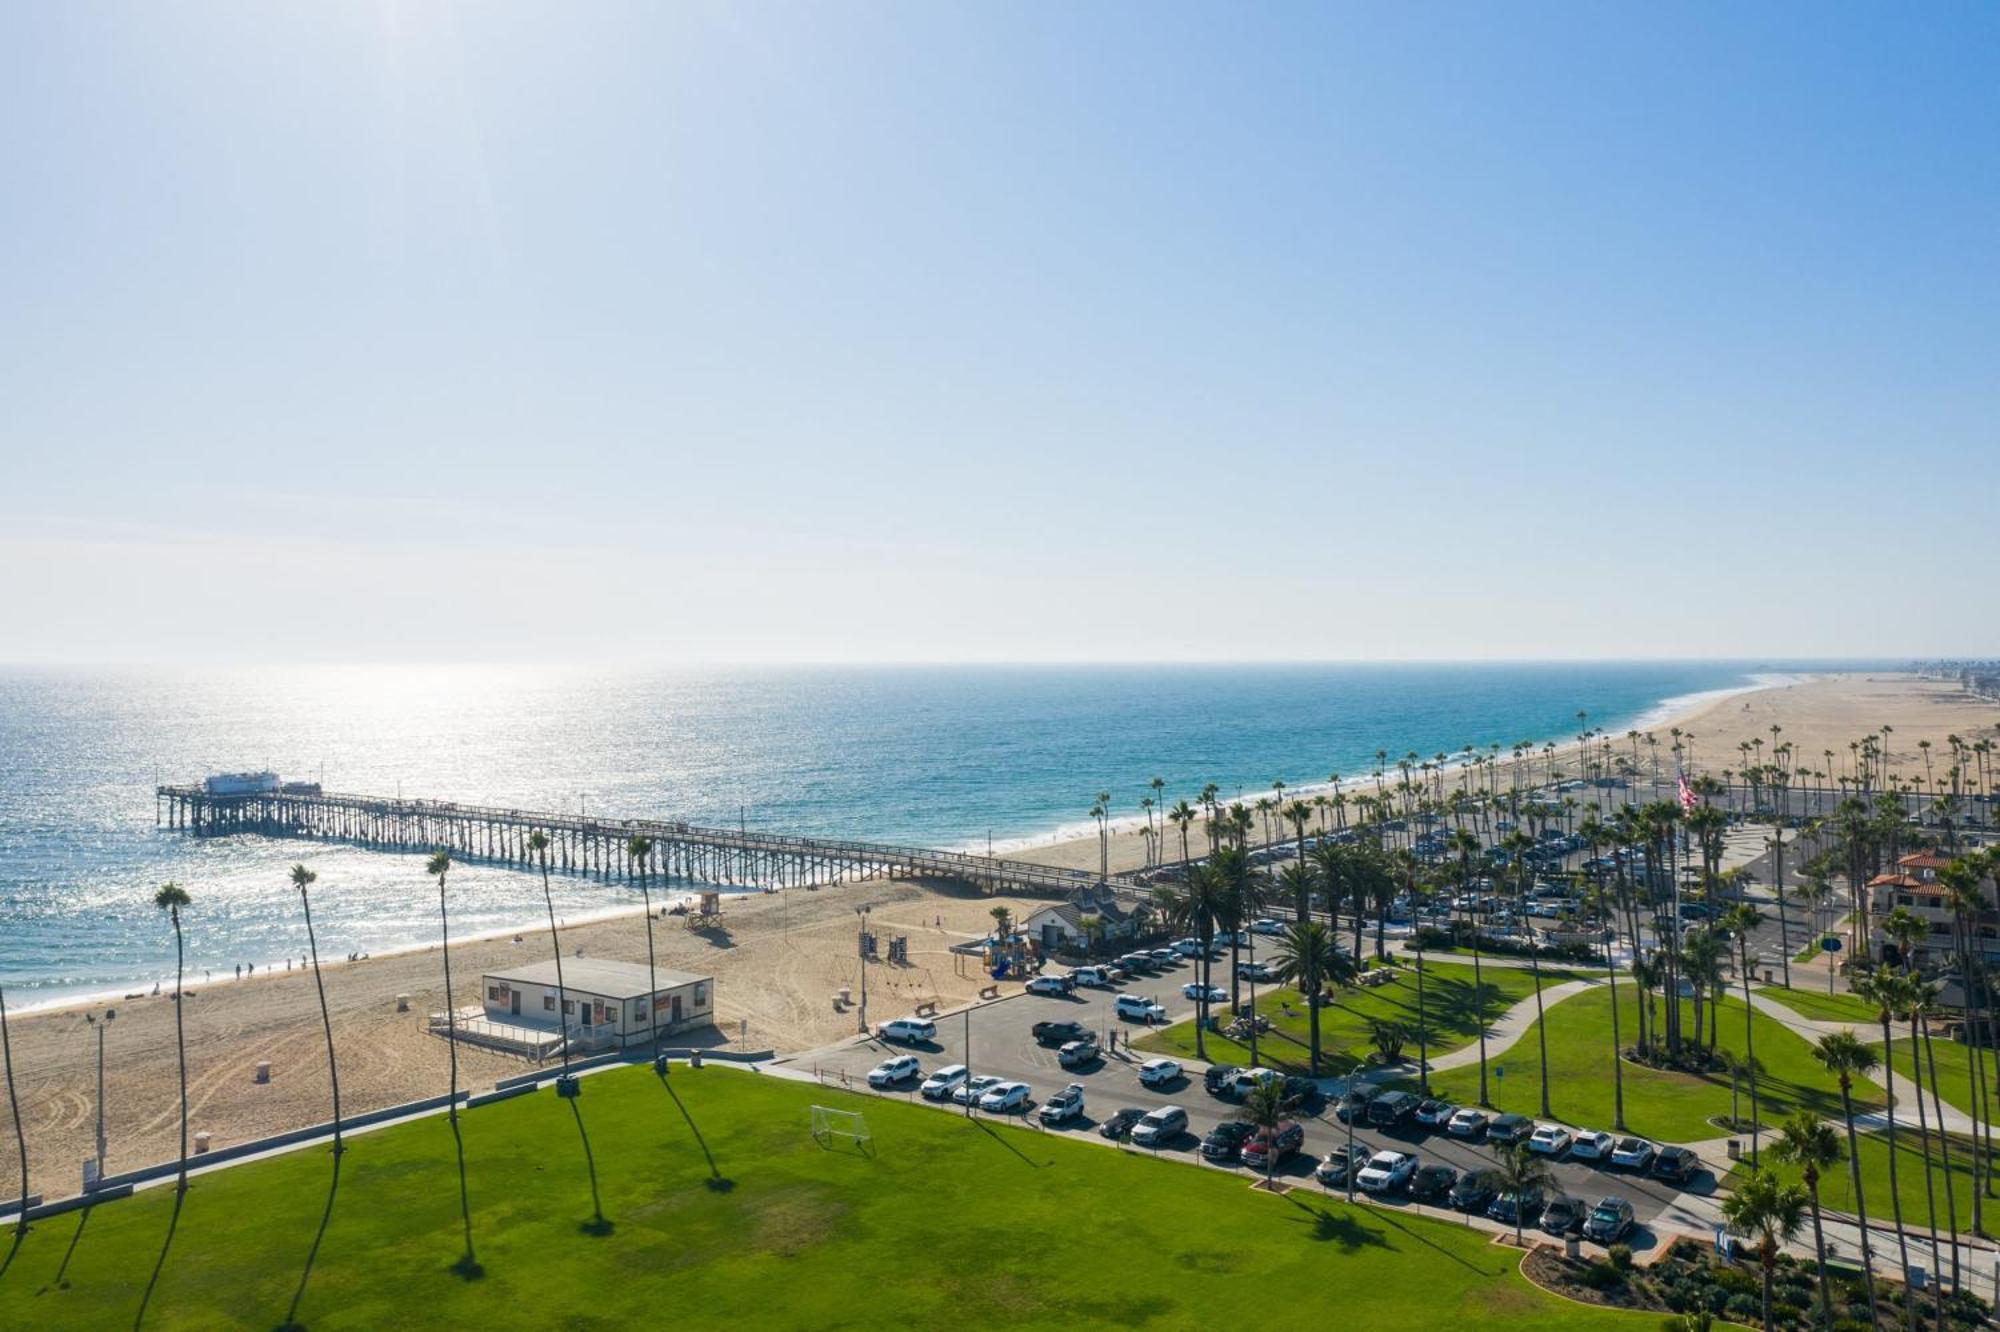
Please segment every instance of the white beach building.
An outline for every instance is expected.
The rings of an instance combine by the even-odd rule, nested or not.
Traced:
[[[664,967],[649,972],[647,965],[587,958],[565,959],[562,968],[560,1029],[568,1031],[574,1050],[609,1049],[648,1042],[653,1032],[653,1009],[657,1009],[657,1031],[663,1036],[714,1022],[713,978]],[[486,973],[483,980],[485,1021],[497,1032],[512,1028],[554,1037],[559,1026],[557,965],[551,960]]]

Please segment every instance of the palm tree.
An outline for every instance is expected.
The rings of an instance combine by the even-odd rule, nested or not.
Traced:
[[[1321,992],[1328,983],[1344,984],[1353,976],[1354,964],[1340,946],[1336,932],[1321,922],[1309,920],[1290,922],[1276,947],[1274,971],[1278,979],[1296,986],[1304,998],[1308,1012],[1310,1072],[1313,1077],[1319,1077],[1321,1049],[1320,1024]]]
[[[1497,1163],[1500,1186],[1503,1193],[1512,1193],[1516,1198],[1515,1217],[1517,1245],[1523,1243],[1523,1227],[1526,1208],[1522,1203],[1526,1193],[1544,1187],[1552,1176],[1547,1161],[1530,1150],[1526,1141],[1521,1141],[1497,1155]]]
[[[1762,1273],[1762,1322],[1765,1332],[1772,1330],[1771,1291],[1778,1256],[1784,1245],[1796,1239],[1803,1225],[1808,1203],[1807,1191],[1796,1184],[1784,1184],[1768,1171],[1753,1165],[1748,1179],[1737,1186],[1721,1203],[1721,1211],[1730,1232],[1755,1239]]]
[[[536,856],[539,864],[549,925],[557,979],[557,1014],[560,1052],[563,1076],[568,1077],[570,1066],[570,1049],[568,1035],[568,1011],[562,965],[559,934],[554,913],[550,884],[548,854],[549,840],[543,829],[530,830],[527,842],[528,849]]]
[[[440,847],[426,861],[426,873],[437,880],[441,925],[441,949],[445,987],[444,995],[447,1026],[450,1078],[448,1114],[452,1122],[456,1126],[458,1093],[455,1022],[449,952],[448,909],[446,894],[446,883],[451,864],[449,851]]]
[[[26,1233],[28,1226],[28,1161],[24,1127],[21,1117],[11,1058],[11,1043],[5,1007],[4,987],[0,985],[0,1063],[3,1063],[11,1116],[14,1125],[20,1169],[20,1186],[21,1210],[17,1217],[17,1240]]]
[[[627,849],[631,859],[637,866],[645,913],[648,956],[649,990],[647,1006],[651,1044],[654,1054],[656,1068],[663,1069],[658,1043],[659,1037],[657,1018],[658,998],[654,937],[654,917],[650,902],[649,877],[650,860],[654,852],[653,839],[635,835],[628,840]]]
[[[1904,978],[1885,967],[1879,968],[1855,993],[1876,1005],[1883,1035],[1883,1060],[1892,1061],[1894,1049],[1892,1023],[1894,1016],[1906,1007],[1907,987]],[[1909,1270],[1908,1238],[1904,1229],[1897,1173],[1897,1125],[1893,1077],[1893,1063],[1889,1061],[1884,1110],[1889,1168],[1889,1183],[1894,1227],[1898,1244],[1902,1271]],[[1913,1324],[1915,1291],[1906,1289]]]
[[[1255,1127],[1260,1133],[1274,1136],[1278,1127],[1285,1122],[1285,1094],[1282,1080],[1268,1079],[1254,1086],[1246,1097],[1240,1114],[1243,1119]],[[1277,1155],[1275,1151],[1265,1152],[1265,1184],[1267,1189],[1271,1189]]]
[[[1838,1135],[1831,1126],[1809,1111],[1794,1112],[1781,1128],[1772,1152],[1778,1161],[1798,1166],[1808,1195],[1812,1219],[1822,1320],[1825,1327],[1832,1328],[1833,1317],[1819,1196],[1819,1185],[1822,1171],[1839,1163],[1844,1154]]]
[[[1852,1097],[1853,1079],[1858,1075],[1866,1076],[1878,1062],[1873,1050],[1849,1031],[1823,1035],[1813,1048],[1814,1057],[1827,1071],[1836,1075],[1840,1091],[1850,1167],[1850,1177],[1859,1224],[1862,1254],[1861,1268],[1869,1306],[1871,1327],[1880,1327],[1872,1276],[1872,1252],[1859,1163]]]
[[[316,938],[310,909],[309,886],[316,881],[317,874],[301,863],[293,865],[289,878],[299,894],[306,924],[313,973],[321,1009],[328,1056],[332,1097],[333,1131],[333,1150],[336,1157],[344,1151],[336,1054],[321,971],[317,955]]]
[[[1942,1257],[1937,1222],[1936,1194],[1931,1162],[1929,1133],[1924,1101],[1925,1075],[1919,1047],[1928,1044],[1927,1014],[1935,1010],[1939,995],[1939,988],[1912,970],[1905,978],[1906,1017],[1910,1028],[1910,1065],[1919,1118],[1921,1158],[1924,1162],[1928,1223],[1934,1268]],[[1939,1144],[1949,1210],[1949,1232],[1955,1235],[1957,1230],[1949,1142],[1945,1129],[1941,1103],[1934,1099],[1937,1111]],[[1957,1248],[1953,1246],[1954,1277],[1957,1265]],[[1885,1048],[1885,1060],[1893,1067],[1893,1058]],[[1943,1327],[1941,1304],[1938,1310],[1938,1326]]]
[[[1737,941],[1745,1004],[1745,1066],[1748,1074],[1752,1108],[1751,1125],[1751,1164],[1756,1164],[1759,1150],[1760,1110],[1758,1071],[1754,1048],[1754,1012],[1751,1001],[1751,966],[1747,951],[1750,933],[1762,922],[1761,914],[1749,903],[1739,903],[1723,915],[1723,923]],[[1715,1015],[1719,1019],[1719,1003]]]
[[[1530,930],[1527,942],[1530,959],[1537,1013],[1536,1027],[1540,1059],[1540,1112],[1543,1117],[1552,1117],[1549,1092],[1547,1047],[1539,959],[1540,948]],[[1516,871],[1517,891],[1524,909],[1532,872],[1525,854],[1536,843],[1525,834],[1517,831],[1502,842],[1513,858]]]
[[[187,1186],[188,1128],[189,1123],[182,984],[184,965],[184,940],[181,917],[182,909],[191,905],[189,894],[175,883],[169,882],[158,889],[154,898],[155,906],[167,912],[173,927],[176,943],[176,977],[174,997],[178,1064],[179,1068],[180,1132],[177,1193],[185,1193]]]

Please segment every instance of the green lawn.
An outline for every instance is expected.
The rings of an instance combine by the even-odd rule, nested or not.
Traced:
[[[1878,1010],[1874,1005],[1851,994],[1830,995],[1803,985],[1796,985],[1790,992],[1776,986],[1758,987],[1757,992],[1790,1008],[1808,1020],[1852,1023],[1861,1026],[1876,1024]]]
[[[1346,1072],[1353,1060],[1371,1054],[1373,1025],[1378,1020],[1398,1021],[1410,1032],[1406,1055],[1416,1057],[1417,985],[1413,969],[1394,969],[1395,981],[1372,987],[1355,987],[1339,991],[1337,1002],[1321,1010],[1322,1072],[1338,1075]],[[1424,1008],[1432,1058],[1477,1039],[1480,993],[1475,990],[1471,965],[1425,959]],[[1300,991],[1287,987],[1258,991],[1257,1011],[1274,1021],[1274,1031],[1259,1038],[1258,1063],[1304,1073],[1309,1063],[1308,1019]],[[1489,966],[1482,969],[1484,1010],[1488,1024],[1533,993],[1533,975],[1529,970]],[[1138,1049],[1188,1058],[1194,1057],[1194,1024],[1182,1023],[1138,1040]],[[1250,1063],[1248,1046],[1211,1033],[1205,1042],[1211,1063]],[[1544,967],[1543,989],[1590,974],[1565,968]],[[1225,1025],[1231,1014],[1220,1013]]]
[[[1608,988],[1598,988],[1566,1000],[1548,1011],[1551,1108],[1559,1119],[1586,1127],[1610,1129],[1613,1115],[1613,1072],[1610,1034],[1611,996]],[[1692,1142],[1725,1135],[1708,1120],[1732,1111],[1728,1075],[1697,1075],[1648,1069],[1626,1061],[1622,1064],[1626,1126],[1633,1132],[1658,1140]],[[1763,1122],[1774,1125],[1799,1106],[1836,1119],[1840,1112],[1838,1088],[1813,1059],[1807,1042],[1761,1012],[1754,1017],[1756,1055],[1765,1072],[1760,1081]],[[1539,1063],[1535,1031],[1532,1027],[1512,1048],[1490,1062],[1505,1075],[1491,1078],[1491,1101],[1501,1110],[1539,1114]],[[1478,1100],[1477,1064],[1432,1075],[1435,1094],[1468,1104]],[[1718,1049],[1740,1052],[1744,1045],[1743,1005],[1737,998],[1724,1002]],[[1628,1047],[1635,1037],[1635,989],[1622,982],[1619,988],[1621,1034]],[[1871,1083],[1855,1087],[1857,1105],[1873,1105],[1881,1100],[1881,1090]],[[1692,1032],[1692,1004],[1683,1000],[1684,1028]],[[1740,1098],[1740,1113],[1749,1115],[1747,1084]]]
[[[1933,1033],[1930,1044],[1940,1082],[1939,1093],[1946,1105],[1969,1115],[1973,1113],[1974,1100],[1970,1084],[1971,1072],[1969,1047]],[[1895,1025],[1896,1038],[1895,1047],[1896,1071],[1906,1080],[1911,1078],[1910,1047],[1907,1024],[1899,1022]],[[1996,1084],[1991,1056],[1986,1061],[1987,1096],[1990,1103],[2000,1092],[2000,1084]],[[1915,1106],[1898,1106],[1899,1119],[1915,1120]],[[1929,1110],[1929,1061],[1924,1066],[1927,1114]],[[1879,1058],[1883,1052],[1879,1039],[1871,1043]],[[1879,1037],[1880,1028],[1877,1024],[1871,1030]]]
[[[1896,1194],[1902,1200],[1904,1225],[1912,1231],[1912,1243],[1918,1229],[1928,1232],[1929,1206],[1926,1195],[1924,1163],[1914,1122],[1904,1126],[1899,1122],[1896,1156],[1898,1176]],[[1887,1222],[1892,1218],[1888,1172],[1889,1153],[1885,1134],[1862,1132],[1859,1136],[1863,1193],[1872,1221]],[[1969,1141],[1953,1137],[1951,1178],[1957,1207],[1957,1223],[1961,1232],[1972,1233],[1972,1166]],[[1820,1189],[1823,1208],[1851,1214],[1855,1211],[1849,1166],[1844,1158],[1838,1166],[1823,1173]],[[1944,1172],[1935,1136],[1932,1140],[1932,1181],[1935,1191],[1936,1221],[1941,1234],[1950,1229]],[[1987,1201],[1982,1234],[2000,1234],[2000,1198]],[[1765,1164],[1784,1179],[1796,1179],[1798,1172],[1769,1158],[1767,1136]],[[1732,1185],[1748,1167],[1740,1164],[1730,1178]]]
[[[1591,1309],[1539,1292],[1516,1274],[1516,1257],[1479,1232],[1326,1199],[1310,1189],[1286,1199],[1251,1191],[1240,1176],[1123,1153],[1092,1143],[720,1068],[674,1073],[668,1094],[645,1069],[588,1077],[578,1108],[594,1151],[604,1222],[598,1225],[572,1107],[546,1091],[472,1111],[461,1118],[481,1277],[460,1277],[459,1191],[447,1121],[436,1117],[352,1138],[296,1321],[316,1329],[424,1326],[610,1328],[657,1324],[816,1328],[942,1325],[1202,1327],[1253,1292],[1259,1319],[1418,1329],[1639,1329],[1657,1321]],[[200,1177],[189,1191],[144,1317],[146,1327],[270,1329],[285,1323],[330,1198],[331,1154],[321,1147]],[[36,1225],[10,1262],[0,1237],[0,1327],[45,1329],[131,1326],[170,1225],[172,1186]],[[808,1135],[809,1104],[865,1107],[873,1149],[823,1148]]]

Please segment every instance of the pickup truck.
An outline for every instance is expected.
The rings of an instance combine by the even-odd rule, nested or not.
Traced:
[[[1072,1020],[1037,1021],[1031,1028],[1032,1037],[1040,1044],[1058,1046],[1084,1039],[1089,1035],[1089,1031],[1082,1023]]]
[[[1055,1125],[1067,1122],[1081,1115],[1084,1108],[1084,1090],[1081,1084],[1071,1083],[1049,1096],[1037,1113],[1044,1124]]]

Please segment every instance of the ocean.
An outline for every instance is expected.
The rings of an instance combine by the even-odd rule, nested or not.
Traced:
[[[194,979],[305,952],[304,930],[286,872],[298,860],[311,864],[322,957],[420,946],[435,939],[435,896],[420,857],[254,837],[196,840],[155,826],[155,785],[265,767],[341,791],[762,826],[791,832],[1001,850],[1087,831],[1094,794],[1111,791],[1115,812],[1135,818],[1156,774],[1170,803],[1214,781],[1229,797],[1371,773],[1376,751],[1456,754],[1464,745],[1572,739],[1578,711],[1618,734],[1704,695],[1755,686],[1759,678],[1874,663],[1636,663],[1124,667],[850,667],[659,671],[479,666],[0,670],[0,976],[11,1010],[140,986],[172,974],[172,933],[150,897],[168,879],[189,890],[188,965]],[[454,937],[533,923],[541,909],[537,877],[470,864],[452,877]],[[567,920],[632,908],[633,889],[557,875],[558,912]]]

